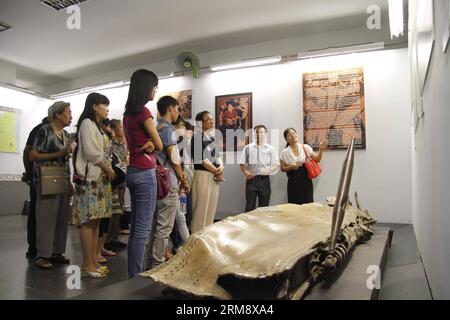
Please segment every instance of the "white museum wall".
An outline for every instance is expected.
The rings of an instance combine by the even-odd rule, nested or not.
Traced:
[[[450,172],[448,166],[450,155],[450,129],[449,125],[450,115],[449,103],[450,99],[450,47],[444,55],[442,41],[445,28],[448,28],[448,22],[450,13],[449,2],[444,0],[434,1],[434,10],[435,42],[428,73],[427,81],[422,96],[424,115],[418,125],[413,143],[415,147],[412,151],[412,192],[413,196],[412,209],[413,223],[420,251],[434,299],[450,299],[450,276],[449,272],[450,260],[450,220],[448,200],[450,196]],[[410,47],[414,48],[415,44],[413,42]]]
[[[375,52],[306,60],[271,66],[203,74],[198,80],[188,76],[162,80],[160,82],[158,94],[187,89],[193,89],[193,114],[206,109],[214,114],[215,96],[234,93],[253,92],[253,125],[262,123],[271,129],[278,129],[279,133],[271,142],[279,151],[285,146],[282,132],[286,127],[294,126],[302,137],[302,73],[306,72],[354,67],[363,67],[365,75],[366,128],[367,150],[356,150],[354,171],[351,188],[352,194],[356,189],[359,193],[361,202],[380,222],[411,223],[411,153],[409,85],[407,49],[398,49]],[[222,184],[218,212],[221,216],[243,212],[245,204],[245,182],[237,164],[227,164],[225,175],[226,181]],[[27,109],[23,116],[22,138],[21,146],[22,150],[29,130],[44,116],[50,101],[17,92],[8,89],[8,94],[0,94],[0,104]],[[326,196],[335,195],[345,151],[330,151],[325,154],[322,164],[324,173],[314,181],[315,201],[324,201]],[[128,91],[127,87],[99,91],[111,99],[109,118],[121,118]],[[271,204],[278,204],[287,202],[286,189],[286,174],[280,173],[272,178],[272,195]],[[19,173],[23,171],[20,155],[1,155],[2,170],[6,173]],[[73,121],[68,131],[75,132],[75,124],[82,111],[87,93],[63,99],[72,103]],[[156,114],[155,102],[149,102],[150,109]],[[227,159],[233,158],[234,153],[226,153]]]
[[[21,123],[19,153],[0,153],[0,174],[22,174],[24,171],[22,159],[22,152],[25,146],[28,135],[32,128],[38,124],[47,114],[48,107],[52,104],[51,100],[39,97],[33,95],[2,87],[0,87],[0,106],[22,110]]]
[[[303,61],[299,70],[309,72],[317,70],[329,70],[360,66],[364,67],[365,85],[366,128],[366,150],[356,150],[351,188],[352,198],[354,191],[358,191],[362,206],[370,211],[376,219],[382,222],[411,223],[411,182],[409,118],[409,83],[407,58],[407,49],[402,49],[327,58],[315,61]],[[327,196],[336,194],[343,161],[345,157],[345,151],[331,151],[324,154],[323,165],[323,173],[315,182],[315,201],[324,201]],[[296,114],[297,120],[301,109],[293,107],[289,114]],[[287,92],[297,90],[293,85]],[[302,123],[296,122],[296,128]]]
[[[365,74],[367,139],[367,150],[356,150],[354,171],[351,190],[359,192],[361,203],[381,222],[411,223],[411,169],[409,113],[409,84],[407,56],[407,49],[361,54],[304,61],[269,67],[232,71],[208,75],[207,81],[209,90],[212,94],[195,98],[195,110],[199,112],[198,105],[213,112],[214,95],[242,92],[253,92],[253,124],[264,123],[270,128],[279,129],[277,150],[281,150],[285,143],[281,132],[287,127],[292,126],[298,129],[302,137],[302,108],[301,75],[305,72],[363,66]],[[330,151],[325,154],[323,161],[323,174],[314,182],[315,201],[324,201],[327,195],[336,195],[340,172],[346,151]],[[243,210],[245,202],[244,193],[244,180],[237,165],[227,167],[226,178],[234,184],[223,183],[218,211],[229,212],[239,212]],[[286,187],[287,179],[285,174],[281,173],[272,178],[272,195],[271,204],[287,203]]]
[[[291,126],[297,128],[302,137],[302,100],[301,81],[303,72],[337,69],[351,67],[363,67],[365,74],[366,130],[367,150],[356,150],[354,171],[351,188],[352,193],[357,189],[362,204],[381,222],[411,223],[411,217],[411,141],[410,132],[408,58],[407,49],[392,50],[292,62],[286,64],[205,74],[197,80],[189,76],[160,80],[158,94],[187,89],[193,89],[193,114],[203,110],[208,110],[214,115],[215,96],[227,94],[249,92],[253,92],[253,125],[262,123],[271,129],[278,129],[280,133],[273,135],[271,143],[280,151],[285,145],[282,133],[285,128]],[[218,214],[222,216],[242,212],[245,206],[245,182],[237,164],[227,164],[225,174],[226,181],[222,184],[218,210]],[[338,182],[345,151],[330,151],[325,154],[322,164],[324,173],[314,182],[315,201],[324,201],[325,197],[336,194]],[[111,99],[110,118],[121,118],[129,87],[99,91]],[[272,178],[272,195],[271,204],[287,203],[286,188],[287,180],[285,174],[280,173]],[[74,117],[74,126],[83,108],[86,94],[65,98],[71,103]],[[149,108],[156,114],[155,102],[149,102]],[[226,154],[227,161],[237,155],[231,152]],[[72,126],[69,131],[76,130]]]

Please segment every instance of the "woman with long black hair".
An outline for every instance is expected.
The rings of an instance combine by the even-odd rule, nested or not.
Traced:
[[[152,115],[146,104],[154,99],[158,87],[158,78],[153,72],[142,69],[134,72],[131,78],[128,98],[126,103],[123,124],[130,155],[130,161],[127,170],[126,182],[130,192],[131,200],[131,224],[128,245],[128,273],[130,278],[134,277],[143,271],[143,267],[145,251],[145,245],[149,238],[156,201],[157,193],[155,149],[159,151],[164,147],[154,124]]]
[[[110,182],[116,177],[111,165],[109,154],[109,139],[100,126],[100,122],[107,118],[109,102],[107,97],[98,93],[92,93],[87,96],[84,109],[78,121],[77,130],[78,148],[74,156],[75,181],[76,185],[74,199],[74,222],[81,225],[80,231],[83,255],[82,275],[97,278],[104,277],[109,272],[106,266],[102,267],[99,263],[97,257],[97,252],[99,237],[99,226],[101,218],[110,218],[112,213],[112,194]]]

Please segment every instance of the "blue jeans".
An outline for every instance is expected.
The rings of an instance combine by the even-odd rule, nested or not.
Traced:
[[[131,224],[127,252],[128,250],[128,270],[129,278],[132,278],[144,271],[143,267],[145,251],[145,246],[148,241],[149,236],[156,204],[157,190],[156,176],[155,169],[142,170],[135,168],[129,167],[127,173],[126,184],[130,191],[131,203]]]

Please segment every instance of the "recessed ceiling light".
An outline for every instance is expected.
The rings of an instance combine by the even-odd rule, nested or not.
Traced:
[[[0,21],[0,32],[2,32],[8,30],[12,28],[11,26],[5,23]]]
[[[389,9],[389,18],[391,38],[403,36],[404,30],[404,25],[403,4],[403,0],[390,0],[388,1]]]
[[[52,8],[58,11],[65,9],[71,6],[79,4],[88,0],[41,0],[40,3]]]

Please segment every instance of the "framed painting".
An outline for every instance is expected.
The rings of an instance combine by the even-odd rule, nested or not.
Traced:
[[[158,99],[163,96],[167,96],[165,95],[171,96],[177,100],[180,108],[180,113],[181,117],[185,120],[192,120],[192,99],[193,93],[192,95],[192,90],[183,90],[181,91],[167,93],[160,95],[159,94],[157,99]]]
[[[252,93],[239,93],[235,94],[216,96],[215,101],[215,125],[216,131],[220,136],[217,140],[220,150],[225,151],[239,151],[243,149],[243,147],[249,143],[249,137],[248,130],[252,131]]]
[[[355,148],[360,149],[366,149],[366,133],[364,78],[364,73],[363,68],[349,68],[349,69],[304,73],[303,76],[303,108],[304,142],[317,150],[321,141],[326,141],[329,150],[346,149],[351,142],[352,138],[355,137]]]

